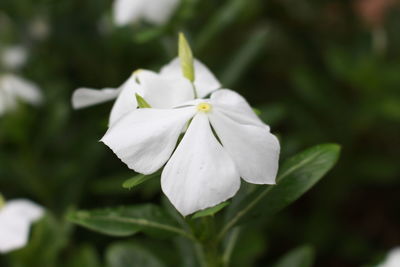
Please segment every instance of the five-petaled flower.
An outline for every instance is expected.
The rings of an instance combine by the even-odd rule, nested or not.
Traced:
[[[149,108],[133,110],[124,116],[113,125],[109,129],[101,141],[111,148],[118,157],[132,169],[140,173],[147,174],[154,173],[165,164],[161,178],[162,190],[180,213],[185,216],[199,210],[216,205],[235,195],[240,186],[240,176],[249,183],[260,184],[274,184],[278,168],[280,146],[276,137],[270,133],[269,127],[260,120],[243,97],[229,89],[222,89],[213,93],[209,99],[196,99],[170,109]],[[181,133],[187,128],[186,132],[178,146],[176,144]]]
[[[0,194],[0,253],[6,253],[23,247],[27,244],[31,225],[34,222],[40,219],[44,215],[44,210],[36,204],[28,200],[20,199],[11,200],[4,203]]]
[[[118,88],[107,88],[99,90],[88,88],[80,88],[75,91],[72,97],[72,104],[74,108],[78,109],[116,99],[110,114],[109,125],[111,125],[124,115],[138,107],[135,95],[137,93],[146,99],[146,100],[153,108],[171,108],[184,102],[189,101],[194,99],[193,86],[190,81],[183,77],[182,74],[179,59],[176,58],[162,68],[159,73],[147,70],[140,70],[136,71]],[[202,62],[195,59],[194,66],[196,78],[194,82],[199,97],[203,97],[220,88],[221,84]]]

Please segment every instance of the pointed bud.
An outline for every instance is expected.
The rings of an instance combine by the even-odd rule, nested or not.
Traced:
[[[193,61],[193,56],[192,51],[189,44],[186,39],[183,33],[179,33],[179,50],[178,52],[181,64],[182,72],[183,72],[183,76],[192,82],[194,82],[195,78],[194,68]]]
[[[6,203],[5,199],[1,193],[0,194],[0,209],[4,207]]]
[[[139,108],[151,108],[150,104],[148,104],[148,103],[143,97],[136,93],[135,94],[135,95]]]

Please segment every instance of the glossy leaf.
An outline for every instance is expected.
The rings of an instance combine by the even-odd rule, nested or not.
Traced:
[[[308,149],[293,157],[288,159],[282,166],[278,175],[277,181],[277,185],[267,186],[258,186],[256,190],[249,194],[241,201],[229,210],[225,226],[221,233],[222,236],[231,228],[241,222],[250,218],[269,217],[278,212],[296,200],[305,193],[323,177],[335,164],[339,156],[340,150],[340,146],[333,144],[323,144]]]
[[[78,211],[69,214],[68,219],[75,223],[90,229],[101,233],[113,236],[129,236],[139,232],[144,232],[153,236],[160,237],[171,235],[180,234],[185,236],[189,235],[179,228],[175,221],[158,206],[151,204],[146,204],[144,205],[129,206],[88,211]]]
[[[165,265],[154,255],[149,251],[143,248],[138,245],[128,242],[120,242],[112,245],[107,249],[106,253],[106,257],[107,267],[164,267]]]

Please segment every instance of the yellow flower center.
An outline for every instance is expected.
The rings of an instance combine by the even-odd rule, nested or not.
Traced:
[[[204,103],[200,103],[197,105],[197,109],[198,111],[207,112],[211,111],[212,107],[212,105],[208,103],[206,103],[202,102]]]

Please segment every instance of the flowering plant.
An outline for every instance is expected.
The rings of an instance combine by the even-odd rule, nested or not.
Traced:
[[[183,34],[179,35],[179,59],[175,59],[158,73],[146,70],[135,71],[132,75],[120,88],[96,90],[85,88],[78,89],[72,97],[73,105],[78,108],[116,98],[110,117],[109,129],[101,140],[131,169],[140,174],[124,182],[125,187],[131,188],[156,177],[161,177],[161,187],[168,200],[163,202],[163,207],[152,204],[135,205],[101,210],[72,212],[69,216],[70,220],[85,227],[110,235],[127,236],[140,232],[162,236],[181,235],[191,242],[202,266],[225,266],[229,264],[231,250],[236,241],[235,234],[248,216],[269,217],[283,208],[304,193],[321,178],[335,163],[339,154],[339,146],[332,144],[316,146],[288,160],[278,171],[280,146],[278,139],[270,132],[270,128],[261,120],[243,97],[229,89],[224,89],[204,64],[193,58],[192,51]],[[248,183],[238,194],[241,183],[241,178]],[[215,227],[218,217],[220,227]]]

